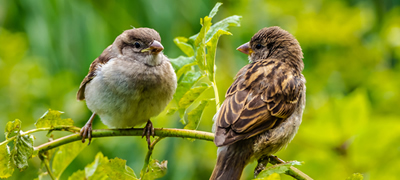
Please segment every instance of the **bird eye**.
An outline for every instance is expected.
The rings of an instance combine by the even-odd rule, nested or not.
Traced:
[[[135,42],[134,44],[135,48],[140,48],[141,46],[139,42]]]
[[[258,44],[254,47],[257,49],[261,49],[262,47],[262,45],[260,44]]]

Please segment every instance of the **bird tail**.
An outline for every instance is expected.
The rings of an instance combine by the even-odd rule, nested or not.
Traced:
[[[217,162],[215,166],[212,174],[210,178],[210,180],[239,180],[241,176],[243,170],[250,158],[250,154],[248,149],[243,151],[242,149],[243,147],[236,146],[239,144],[237,143],[234,144],[218,148],[218,155]]]

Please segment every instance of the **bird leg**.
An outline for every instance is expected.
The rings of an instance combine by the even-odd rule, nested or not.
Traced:
[[[148,120],[145,126],[142,134],[142,139],[145,135],[146,137],[146,139],[148,144],[148,148],[150,148],[151,141],[150,140],[150,136],[153,136],[154,138],[154,128],[152,122],[149,120]]]
[[[255,169],[254,172],[254,178],[256,178],[259,173],[265,169],[269,161],[269,157],[268,156],[264,156],[259,159],[258,160],[258,164]]]
[[[94,118],[96,114],[97,113],[93,113],[87,123],[81,128],[80,132],[80,136],[82,136],[82,143],[84,143],[86,138],[87,137],[89,141],[88,146],[91,142],[92,136],[92,123]]]

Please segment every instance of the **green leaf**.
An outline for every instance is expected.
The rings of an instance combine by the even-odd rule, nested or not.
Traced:
[[[213,82],[214,80],[214,68],[216,52],[217,44],[218,44],[218,40],[221,35],[233,35],[229,32],[221,29],[219,29],[206,44],[208,52],[207,51],[206,60],[206,70],[208,73],[209,80]]]
[[[178,84],[178,86],[174,95],[174,98],[178,104],[180,100],[183,96],[202,76],[200,72],[189,71],[182,77],[184,78],[179,79]]]
[[[218,12],[218,8],[223,4],[219,2],[218,2],[211,11],[209,15],[210,18],[213,18],[216,14]]]
[[[202,100],[198,106],[194,109],[188,113],[188,118],[187,116],[188,122],[188,124],[183,128],[185,129],[189,129],[193,130],[197,129],[201,119],[201,117],[206,106],[210,100]]]
[[[211,26],[211,21],[213,19],[207,16],[206,16],[203,18],[201,18],[201,23],[202,27],[199,33],[199,34],[195,40],[194,44],[196,49],[196,60],[197,64],[201,70],[205,70],[205,66],[206,50],[206,44],[205,37],[207,33]]]
[[[280,180],[281,179],[279,174],[277,173],[273,173],[267,177],[262,178],[258,178],[255,180]]]
[[[350,176],[351,177],[346,178],[346,180],[363,180],[363,175],[359,173],[355,173]]]
[[[211,26],[211,27],[206,35],[206,42],[207,42],[220,30],[228,31],[230,26],[239,27],[240,25],[240,21],[242,17],[240,16],[235,15],[228,17],[218,22]]]
[[[10,150],[8,145],[6,144],[1,144],[0,147],[0,178],[6,178],[10,177],[13,173],[14,169],[11,163],[10,158]]]
[[[180,56],[178,58],[170,59],[171,64],[173,67],[175,71],[176,72],[177,72],[184,66],[191,63],[194,63],[195,61],[194,57],[190,57]],[[176,77],[179,78],[179,76]]]
[[[145,173],[143,177],[143,180],[152,180],[163,177],[167,172],[167,161],[162,161],[160,164],[158,160],[152,159],[150,163],[149,164],[148,168],[148,172]]]
[[[31,135],[21,135],[22,131],[19,131],[14,142],[14,147],[12,151],[11,152],[11,161],[18,169],[23,170],[27,168],[28,166],[28,159],[30,159],[33,153],[33,141],[34,137]]]
[[[87,145],[79,141],[77,141],[61,146],[55,154],[52,163],[52,168],[54,175],[58,178],[60,177],[62,173],[75,158]]]
[[[260,172],[256,178],[258,180],[264,178],[266,178],[273,174],[273,173],[282,174],[286,173],[289,170],[290,166],[297,165],[301,165],[301,163],[297,161],[292,161],[281,164],[279,164],[272,166],[268,167],[264,170]]]
[[[194,52],[193,48],[190,44],[186,43],[188,42],[188,39],[184,37],[177,37],[174,39],[174,43],[189,57],[194,56]]]
[[[5,130],[5,136],[7,140],[12,134],[13,134],[20,131],[21,127],[21,121],[18,119],[14,120],[16,121],[11,121],[7,122]]]
[[[192,67],[197,64],[194,62],[192,63],[184,65],[181,69],[179,69],[176,73],[176,75],[178,79],[188,72],[189,71],[194,69]]]
[[[89,180],[93,178],[89,178],[85,176],[85,171],[83,170],[79,170],[75,172],[69,177],[68,176],[68,180]],[[106,177],[100,180],[107,179],[107,176],[104,176]]]
[[[179,109],[184,111],[186,109],[195,101],[198,97],[202,93],[208,88],[211,86],[197,86],[192,88],[184,94],[182,98],[180,100],[178,104]]]
[[[212,25],[207,33],[205,37],[206,42],[208,42],[212,36],[214,36],[215,32],[216,34],[219,29],[223,30],[228,31],[230,26],[239,27],[240,25],[240,23],[242,16],[234,15],[232,16],[230,16]],[[195,39],[197,39],[199,35],[199,33],[189,37],[189,41],[195,41]]]
[[[69,118],[65,119],[61,119],[61,114],[64,112],[49,109],[41,118],[39,118],[35,125],[38,128],[52,128],[58,126],[63,126],[68,127],[73,126],[73,120]]]
[[[71,180],[76,180],[80,179],[85,180],[101,180],[108,179],[107,173],[104,171],[102,167],[107,165],[109,163],[109,159],[106,157],[100,152],[96,154],[95,161],[90,164],[86,166],[84,170],[79,170],[73,173],[68,179]]]
[[[103,167],[104,172],[107,173],[107,174],[110,179],[123,180],[137,180],[137,178],[133,170],[128,166],[126,166],[126,160],[125,160],[118,158],[114,158],[116,159],[112,159]]]

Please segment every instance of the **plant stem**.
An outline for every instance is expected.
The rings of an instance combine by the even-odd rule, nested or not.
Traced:
[[[150,161],[150,158],[152,154],[154,147],[160,140],[164,138],[165,137],[157,137],[151,144],[146,155],[143,167],[140,174],[141,179],[143,178],[145,174],[148,170],[148,165]]]
[[[292,166],[291,166],[287,172],[285,174],[289,175],[298,180],[314,180],[306,174],[301,171],[298,169]],[[282,160],[276,156],[271,156],[273,155],[269,156],[270,163],[274,165],[277,164],[281,164],[286,162]]]
[[[215,77],[214,75],[212,84],[214,91],[215,97],[216,107],[217,113],[220,107],[219,97],[218,90],[215,79]]]
[[[54,127],[44,128],[40,128],[29,130],[25,132],[21,133],[21,137],[22,136],[30,134],[37,132],[44,131],[67,131],[75,133],[80,131],[80,128],[73,126],[71,127]],[[12,141],[17,137],[15,136],[12,137],[0,143],[0,145],[7,144]]]
[[[212,133],[201,131],[192,130],[163,128],[155,128],[155,136],[162,137],[178,137],[187,138],[200,139],[204,140],[213,141],[215,135]],[[129,129],[105,129],[93,130],[92,135],[93,138],[100,137],[123,136],[142,136],[143,128],[131,128]],[[35,147],[35,151],[43,152],[57,147],[75,141],[82,140],[82,137],[78,134],[70,134],[72,135],[65,136],[50,142]]]
[[[47,155],[41,154],[39,154],[39,158],[41,159],[45,166],[48,173],[52,180],[56,180],[55,179],[54,175],[51,170],[49,161],[47,157]],[[43,152],[46,153],[48,152]]]

